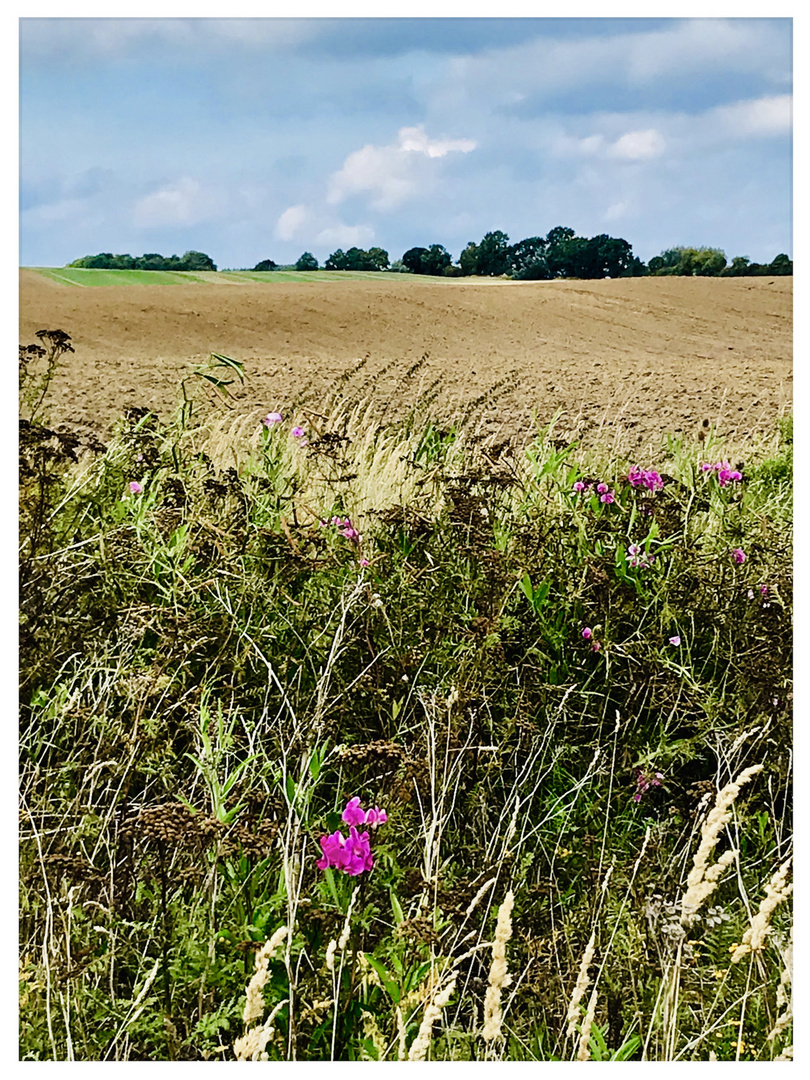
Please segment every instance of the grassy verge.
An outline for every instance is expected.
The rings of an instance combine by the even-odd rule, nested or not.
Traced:
[[[452,284],[453,279],[442,277],[431,277],[406,274],[387,274],[383,272],[336,271],[309,271],[281,270],[266,272],[228,270],[213,272],[123,270],[106,270],[69,267],[59,268],[32,267],[24,269],[30,269],[58,283],[86,287],[137,285],[209,284],[214,285],[237,284],[275,284],[359,281],[401,280]]]
[[[388,426],[337,393],[316,410],[303,403],[266,416],[195,427],[189,399],[167,425],[144,413],[124,417],[108,447],[87,450],[36,422],[23,424],[21,445],[20,1056],[27,1060],[400,1060],[769,1060],[791,1054],[791,549],[792,435],[788,422],[730,464],[711,432],[693,447],[670,439],[654,461],[615,461],[558,442],[551,424],[521,445],[481,437],[472,420],[487,403],[439,429],[421,409]],[[226,394],[222,357],[203,377]],[[38,383],[22,400],[42,404]]]

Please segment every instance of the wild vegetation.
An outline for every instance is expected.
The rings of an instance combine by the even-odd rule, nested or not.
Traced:
[[[234,415],[228,393],[242,366],[221,355],[188,373],[172,418],[130,409],[105,447],[47,427],[47,387],[71,340],[61,331],[41,331],[39,345],[21,347],[20,1057],[25,1060],[786,1060],[792,1055],[791,422],[735,451],[707,427],[694,445],[668,438],[653,460],[620,460],[558,440],[553,418],[519,441],[481,435],[480,420],[497,409],[498,387],[440,423],[431,386],[405,418],[389,422],[385,400],[370,381],[358,398],[345,393],[352,371],[325,401],[304,390],[295,402],[268,402],[265,417]],[[201,424],[196,402],[205,390],[221,403],[220,417]]]
[[[479,243],[468,242],[456,263],[442,244],[411,248],[392,263],[385,248],[373,247],[369,251],[354,246],[345,252],[339,248],[329,256],[324,265],[325,271],[378,272],[385,271],[420,275],[454,277],[476,276],[491,277],[507,276],[518,280],[593,279],[653,275],[702,276],[730,276],[793,275],[793,262],[786,254],[779,254],[768,264],[752,263],[747,257],[737,256],[728,265],[725,253],[716,247],[673,247],[654,257],[646,264],[635,256],[629,241],[604,234],[589,238],[577,236],[574,229],[559,226],[551,229],[546,237],[531,237],[510,245],[508,235],[499,230],[487,233]],[[217,269],[210,257],[199,252],[187,252],[182,258],[147,255],[136,258],[108,253],[85,257],[69,264],[70,268],[192,271]],[[314,271],[319,269],[318,260],[309,252],[304,252],[294,265],[281,266],[271,259],[263,259],[252,268],[255,273],[281,270]]]

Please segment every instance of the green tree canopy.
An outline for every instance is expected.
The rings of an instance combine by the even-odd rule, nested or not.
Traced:
[[[299,271],[317,271],[319,268],[319,261],[309,252],[304,252],[298,259],[295,265],[295,269]]]
[[[254,271],[259,272],[272,271],[278,268],[276,262],[270,259],[265,259],[256,264],[253,268]]]
[[[478,247],[477,274],[484,276],[501,276],[509,273],[509,236],[500,230],[486,233]]]
[[[541,280],[550,277],[546,261],[546,241],[539,237],[531,237],[520,241],[508,248],[508,255],[509,271],[512,277],[522,280]]]
[[[416,274],[424,274],[422,258],[429,253],[427,248],[417,246],[409,249],[403,254],[401,261],[407,269]]]
[[[330,255],[325,264],[327,270],[376,271],[388,269],[389,261],[388,252],[378,246],[368,251],[352,246],[346,253],[338,249]]]

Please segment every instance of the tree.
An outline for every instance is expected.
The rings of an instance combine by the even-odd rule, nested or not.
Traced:
[[[546,262],[546,243],[541,237],[533,237],[522,240],[508,248],[508,257],[509,271],[512,277],[521,280],[541,280],[550,277]]]
[[[277,269],[277,265],[272,259],[265,259],[256,264],[253,268],[253,272],[265,272]]]
[[[382,271],[387,269],[389,265],[389,256],[387,251],[379,247],[373,247],[367,252],[362,253],[365,257],[365,265],[363,269]]]
[[[412,273],[419,274],[425,273],[423,266],[423,256],[428,255],[428,249],[423,247],[412,247],[403,254],[401,261]]]
[[[202,252],[192,250],[185,253],[180,261],[184,265],[184,269],[191,271],[216,271],[217,267],[209,256]]]
[[[632,247],[629,242],[621,238],[610,237],[606,234],[601,234],[588,240],[587,247],[588,276],[596,278],[609,277],[613,278],[618,277],[628,271],[633,262]]]
[[[771,273],[782,276],[792,276],[793,272],[793,262],[786,253],[779,253],[772,261],[769,268]]]
[[[463,276],[469,276],[478,274],[479,247],[476,243],[471,241],[466,246],[461,253],[459,259],[459,265]]]
[[[558,226],[549,231],[546,238],[546,243],[547,247],[552,248],[561,243],[574,238],[576,234],[574,228]]]
[[[317,271],[319,268],[318,260],[309,252],[304,252],[299,258],[294,266],[297,271]]]
[[[732,276],[747,276],[750,272],[750,258],[743,256],[738,256],[733,258],[731,264],[722,270],[721,275],[725,277]]]
[[[569,227],[557,226],[549,231],[546,238],[546,264],[551,277],[566,276],[576,276],[570,269],[577,254],[576,235],[574,230]]]
[[[486,233],[478,248],[478,274],[485,276],[499,276],[508,274],[509,270],[508,246],[509,236],[502,231],[498,230]]]
[[[348,269],[346,255],[343,250],[339,248],[329,256],[325,264],[325,269],[330,270],[343,270]]]
[[[446,268],[451,266],[452,260],[450,255],[443,245],[439,244],[434,244],[422,254],[422,273],[427,275],[436,276],[442,276],[445,272]]]

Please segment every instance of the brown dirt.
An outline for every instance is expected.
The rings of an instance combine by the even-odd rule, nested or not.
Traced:
[[[443,377],[445,407],[470,400],[513,371],[517,386],[496,392],[483,408],[511,431],[529,431],[534,411],[541,423],[562,407],[558,431],[588,441],[607,435],[626,448],[657,442],[667,433],[695,434],[705,418],[734,440],[771,428],[776,416],[792,407],[792,278],[726,279],[645,278],[582,282],[432,281],[391,276],[372,281],[349,280],[335,283],[139,286],[85,288],[54,283],[33,271],[20,271],[20,343],[34,342],[36,330],[61,328],[70,334],[76,350],[52,385],[51,421],[91,427],[103,435],[127,406],[146,406],[166,415],[177,402],[179,378],[215,350],[244,362],[249,384],[239,395],[239,411],[261,415],[297,397],[307,383],[326,392],[360,357],[369,359],[355,386],[393,361],[374,392],[385,398],[410,366],[427,352],[420,378]],[[395,404],[407,404],[419,391],[415,381],[396,390]]]

